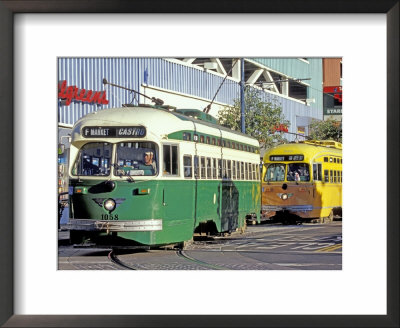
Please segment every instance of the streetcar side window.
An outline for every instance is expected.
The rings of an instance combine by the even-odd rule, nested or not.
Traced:
[[[206,159],[206,166],[207,174],[207,178],[210,179],[212,178],[212,171],[211,160],[208,156]]]
[[[212,145],[216,145],[216,139],[214,138],[212,138]]]
[[[205,161],[205,157],[201,157],[200,160],[200,175],[201,179],[205,179],[206,177],[206,172]]]
[[[220,159],[216,160],[218,161],[217,178],[220,179],[222,178],[222,160]]]
[[[178,147],[175,145],[164,145],[163,148],[164,157],[163,158],[164,169],[163,174],[166,175],[177,175],[178,173]]]
[[[72,171],[72,175],[85,176],[106,176],[110,174],[110,156],[112,152],[112,144],[108,143],[101,142],[99,143],[88,143],[83,146],[80,150]]]
[[[313,177],[314,181],[322,181],[322,164],[318,163],[314,163],[313,166]]]
[[[324,170],[324,182],[329,182],[329,170]]]
[[[217,168],[216,159],[214,158],[212,159],[213,167],[212,169],[213,173],[213,179],[216,179],[217,177]]]
[[[330,182],[333,183],[333,172],[334,171],[330,170]]]
[[[227,174],[226,170],[227,172],[227,167],[226,160],[223,160],[222,165],[223,163],[222,172],[223,170],[222,177],[223,179],[227,178]]]
[[[187,155],[183,157],[184,173],[184,177],[187,178],[192,178],[193,174],[192,173],[192,156]]]
[[[241,172],[241,180],[244,180],[245,177],[244,164],[243,162],[240,162]]]
[[[229,179],[233,178],[232,177],[231,173],[232,175],[231,164],[231,160],[227,160],[227,178]]]
[[[172,145],[165,145],[163,146],[164,154],[164,175],[177,175],[178,173],[178,146]]]
[[[250,163],[248,163],[248,180],[252,180],[252,164]]]
[[[232,160],[232,180],[235,180],[236,178],[236,161]]]
[[[252,164],[250,163],[248,163],[248,180],[252,180]]]
[[[199,178],[199,160],[198,156],[194,156],[194,174],[196,179]]]

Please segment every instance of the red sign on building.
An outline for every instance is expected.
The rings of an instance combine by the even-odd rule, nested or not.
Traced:
[[[288,132],[288,128],[287,125],[283,124],[281,124],[277,125],[274,129],[274,132]]]
[[[84,102],[95,103],[100,105],[102,104],[106,105],[110,102],[106,99],[106,91],[95,91],[83,89],[80,89],[75,86],[67,86],[67,81],[65,80],[59,82],[58,87],[58,98],[65,100],[65,106],[69,106],[73,99],[74,100]]]
[[[342,102],[342,87],[340,86],[332,86],[328,87],[325,87],[323,88],[323,92],[326,93],[333,94],[334,99],[336,99],[340,102]]]

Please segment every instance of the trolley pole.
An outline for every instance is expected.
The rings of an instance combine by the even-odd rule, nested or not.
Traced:
[[[245,81],[244,83],[245,78],[244,69],[244,58],[241,58],[240,61],[241,76],[240,87],[240,91],[241,111],[241,132],[244,133],[245,133],[245,100],[244,89]]]

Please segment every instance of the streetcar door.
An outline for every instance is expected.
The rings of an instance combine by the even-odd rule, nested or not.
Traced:
[[[222,193],[221,191],[222,196],[221,213],[221,231],[234,231],[238,227],[239,203],[239,195],[238,191],[236,187],[232,181],[222,181],[221,185]]]

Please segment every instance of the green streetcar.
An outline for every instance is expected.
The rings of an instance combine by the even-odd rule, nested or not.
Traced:
[[[247,219],[260,221],[260,204],[261,200],[259,163],[260,159],[258,141],[244,134],[222,127],[208,114],[192,109],[176,109],[166,106],[141,105],[137,107],[127,107],[108,109],[89,114],[74,124],[71,142],[69,176],[70,216],[68,225],[73,243],[81,243],[88,240],[98,244],[110,244],[124,243],[147,246],[173,244],[181,245],[192,239],[194,234],[221,234],[245,229]]]

